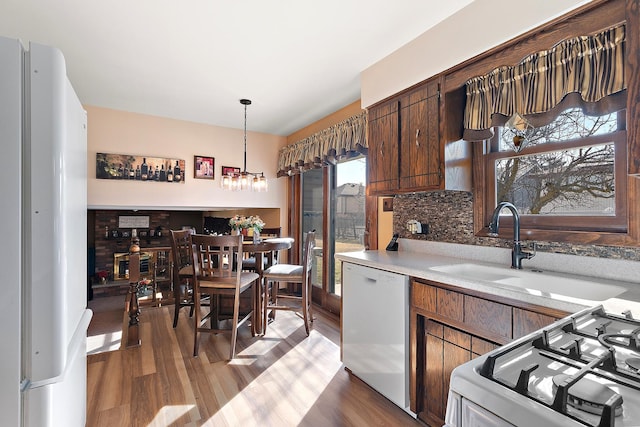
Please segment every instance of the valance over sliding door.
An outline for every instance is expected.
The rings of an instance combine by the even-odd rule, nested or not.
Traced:
[[[354,156],[360,153],[366,154],[368,145],[366,138],[367,116],[366,110],[332,126],[295,143],[283,147],[279,152],[278,169],[277,175],[282,176],[298,173],[302,170],[322,167],[323,164],[335,161],[337,159]]]

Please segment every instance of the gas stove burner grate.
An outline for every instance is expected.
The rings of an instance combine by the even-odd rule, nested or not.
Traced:
[[[605,385],[593,380],[583,377],[576,381],[570,375],[560,374],[553,377],[554,390],[558,390],[559,386],[574,383],[568,387],[567,404],[577,409],[597,415],[602,415],[606,405],[615,402],[614,407],[614,413],[616,417],[622,415],[622,397]]]
[[[611,427],[624,422],[623,395],[626,400],[633,393],[640,392],[640,352],[634,348],[640,346],[640,324],[638,320],[623,316],[606,314],[601,310],[596,309],[590,312],[583,312],[541,330],[529,337],[489,354],[478,368],[478,374],[496,383],[587,426]],[[570,372],[559,367],[576,371],[569,376],[555,378],[559,373],[566,374]]]
[[[604,333],[598,335],[598,340],[601,344],[607,348],[616,347],[626,348],[635,352],[640,351],[640,347],[638,343],[638,339],[637,330],[635,330],[631,333]]]
[[[633,370],[637,372],[640,371],[640,357],[629,357],[625,359],[625,363]]]

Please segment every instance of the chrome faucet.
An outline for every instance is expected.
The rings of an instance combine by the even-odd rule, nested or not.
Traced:
[[[534,253],[526,252],[522,250],[522,245],[520,239],[520,218],[517,210],[515,206],[509,202],[500,202],[497,206],[493,213],[491,221],[489,225],[489,236],[494,237],[498,237],[500,211],[501,212],[503,208],[507,208],[512,213],[514,220],[513,227],[514,237],[513,235],[514,244],[512,250],[512,259],[511,268],[518,269],[522,269],[522,259],[530,259],[535,256],[535,244],[534,247]]]

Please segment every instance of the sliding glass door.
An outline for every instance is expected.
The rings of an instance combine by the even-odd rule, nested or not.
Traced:
[[[336,175],[332,211],[335,226],[333,243],[335,252],[347,252],[364,250],[366,182],[366,158],[362,156],[354,159],[341,162],[336,165]],[[339,263],[335,269],[331,292],[341,296],[341,274]]]
[[[323,185],[323,169],[311,169],[303,173],[302,178],[301,195],[302,205],[301,228],[303,237],[308,231],[315,230],[316,234],[316,248],[314,252],[313,272],[312,281],[315,287],[322,287],[323,277],[323,267],[322,263],[324,247],[324,221],[325,203]],[[302,241],[300,247],[305,247]]]
[[[364,155],[318,169],[311,169],[302,174],[300,187],[301,213],[301,228],[302,234],[312,229],[316,229],[316,248],[314,255],[313,294],[314,302],[331,312],[339,313],[341,290],[341,277],[340,264],[336,265],[334,258],[335,253],[360,250],[364,249],[366,160]]]

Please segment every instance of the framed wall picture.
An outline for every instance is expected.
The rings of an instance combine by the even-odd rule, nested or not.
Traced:
[[[180,159],[166,158],[139,155],[104,153],[96,153],[96,178],[101,179],[124,180],[133,180],[145,182],[185,183],[185,160]]]
[[[194,156],[194,178],[201,179],[214,179],[214,169],[215,159],[212,157],[198,156]]]
[[[222,166],[222,175],[225,175],[231,173],[235,174],[239,174],[241,171],[239,167],[236,167]]]

